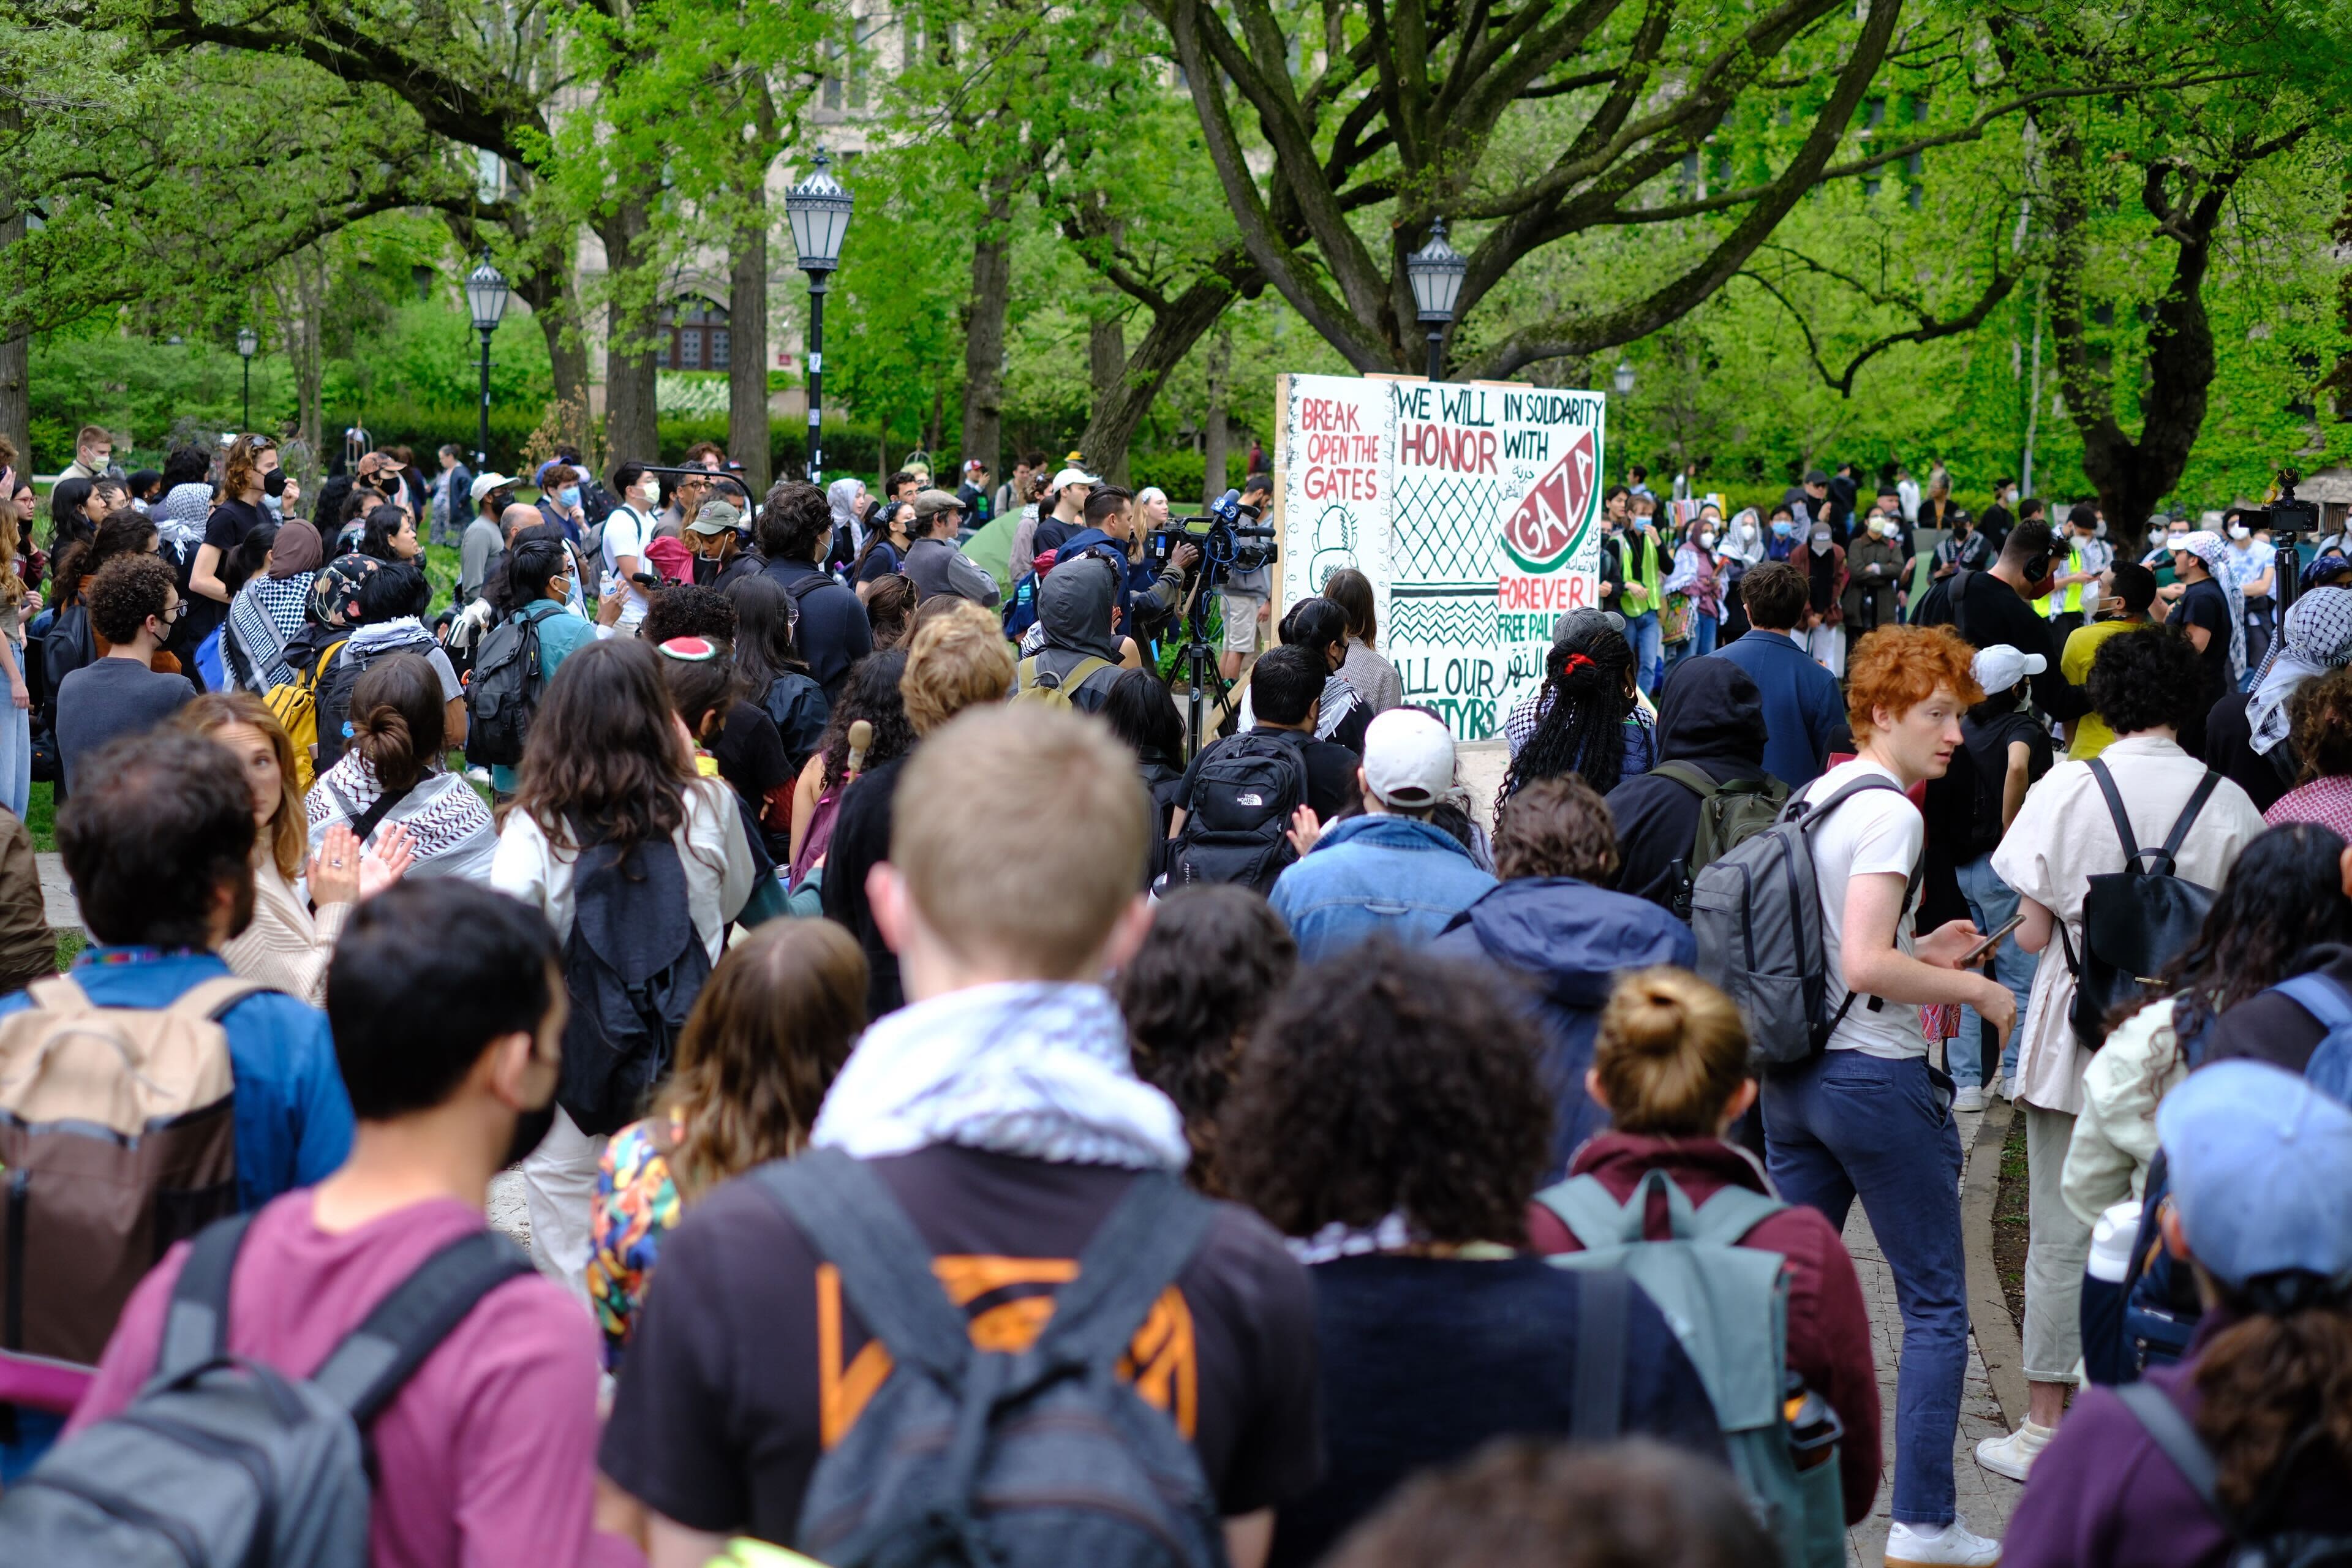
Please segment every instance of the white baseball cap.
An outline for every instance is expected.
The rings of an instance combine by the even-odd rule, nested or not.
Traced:
[[[1050,488],[1057,491],[1072,484],[1083,484],[1090,487],[1099,485],[1102,481],[1099,477],[1089,473],[1080,468],[1073,466],[1064,468],[1054,476]]]
[[[473,479],[469,489],[470,500],[478,507],[484,499],[494,490],[515,485],[520,481],[495,472],[486,472]]]
[[[1444,724],[1423,711],[1396,708],[1376,716],[1366,729],[1362,762],[1367,787],[1383,805],[1418,811],[1434,805],[1453,787],[1455,763],[1454,740]]]
[[[2037,654],[2027,654],[2010,645],[1994,645],[1977,652],[1972,662],[1972,673],[1979,686],[1989,694],[2012,689],[2022,679],[2043,673],[2048,668],[2046,658]]]

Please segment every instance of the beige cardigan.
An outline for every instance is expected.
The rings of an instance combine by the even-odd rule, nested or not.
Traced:
[[[260,847],[254,873],[255,906],[253,920],[245,931],[223,944],[221,953],[235,974],[267,984],[315,1006],[323,1006],[328,963],[352,907],[346,903],[328,904],[313,915],[300,891],[281,874],[265,842]]]

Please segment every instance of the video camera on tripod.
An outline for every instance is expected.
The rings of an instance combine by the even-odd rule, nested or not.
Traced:
[[[2278,472],[2280,496],[2266,507],[2246,508],[2238,512],[2239,521],[2249,530],[2268,528],[2272,532],[2275,554],[2272,603],[2277,615],[2283,616],[2297,595],[2304,563],[2295,544],[2298,533],[2317,536],[2321,531],[2321,508],[2317,502],[2296,499],[2294,489],[2300,475],[2288,468]]]
[[[1183,621],[1186,636],[1183,658],[1186,673],[1187,756],[1197,754],[1202,746],[1206,699],[1213,689],[1222,702],[1230,697],[1229,687],[1218,672],[1216,652],[1208,640],[1210,590],[1227,581],[1233,574],[1255,571],[1271,563],[1275,554],[1275,529],[1262,521],[1257,508],[1243,504],[1240,490],[1230,489],[1202,515],[1175,519],[1149,535],[1145,548],[1156,572],[1163,569],[1177,547],[1189,542],[1199,549],[1202,565],[1189,588]]]

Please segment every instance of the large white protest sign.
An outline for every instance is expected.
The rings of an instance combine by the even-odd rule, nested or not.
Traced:
[[[1561,612],[1597,602],[1605,399],[1598,393],[1495,384],[1285,374],[1276,387],[1283,416],[1276,449],[1276,509],[1283,552],[1282,605],[1318,592],[1335,569],[1360,569],[1374,586],[1381,648],[1400,668],[1406,701],[1430,706],[1465,740],[1496,735],[1512,704],[1541,682],[1552,624]]]

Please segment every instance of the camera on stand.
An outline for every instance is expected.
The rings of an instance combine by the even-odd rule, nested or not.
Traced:
[[[2279,497],[2265,507],[2242,509],[2238,516],[2248,530],[2268,528],[2272,532],[2275,552],[2272,605],[2282,618],[2297,595],[2303,565],[2296,543],[2298,535],[2309,534],[2316,539],[2322,529],[2320,504],[2297,499],[2294,492],[2300,475],[2291,468],[2278,472]]]
[[[1202,747],[1205,699],[1213,689],[1221,701],[1227,701],[1231,689],[1217,671],[1216,649],[1209,641],[1210,593],[1237,573],[1254,572],[1269,564],[1275,557],[1275,528],[1262,521],[1258,508],[1243,504],[1239,489],[1230,489],[1202,514],[1173,519],[1147,536],[1146,552],[1156,572],[1164,569],[1178,545],[1191,543],[1200,551],[1201,564],[1187,591],[1183,620],[1186,639],[1183,657],[1187,676],[1187,755],[1196,754]]]

